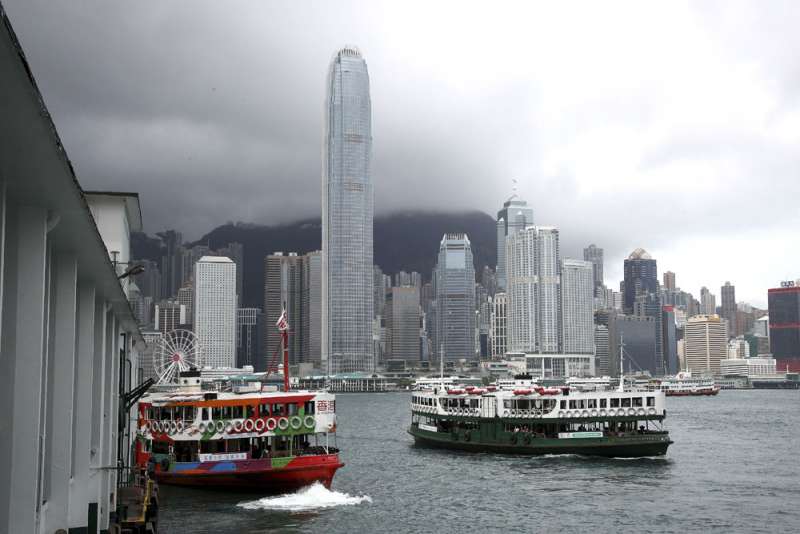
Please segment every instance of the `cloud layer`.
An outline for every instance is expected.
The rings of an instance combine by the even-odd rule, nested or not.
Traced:
[[[561,227],[564,252],[575,257],[590,241],[606,249],[607,284],[614,287],[621,276],[622,258],[639,245],[659,260],[659,269],[677,271],[679,285],[697,295],[702,284],[716,292],[725,279],[737,285],[737,298],[765,306],[766,290],[784,279],[800,277],[800,208],[800,58],[800,3],[632,3],[298,2],[64,2],[4,0],[83,187],[140,191],[148,232],[175,226],[192,238],[227,220],[275,223],[316,215],[320,210],[320,167],[325,74],[332,54],[343,44],[359,45],[368,62],[372,85],[376,211],[386,212],[404,208],[480,209],[493,214],[511,192],[511,178],[519,180],[519,193],[535,207],[537,222]]]

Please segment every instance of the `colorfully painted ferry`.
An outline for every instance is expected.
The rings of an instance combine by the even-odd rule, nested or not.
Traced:
[[[567,386],[554,388],[535,387],[510,390],[469,387],[463,388],[449,388],[445,386],[424,392],[414,392],[411,402],[412,421],[409,432],[420,445],[478,452],[492,452],[533,455],[544,454],[575,454],[611,457],[639,457],[664,455],[672,442],[663,424],[666,414],[664,392],[622,389],[607,391],[578,391]]]
[[[148,469],[159,483],[167,484],[254,490],[262,492],[283,492],[309,485],[318,481],[329,488],[336,470],[343,466],[330,438],[336,432],[335,395],[325,392],[297,391],[278,391],[276,386],[264,386],[259,382],[231,382],[229,387],[216,391],[206,390],[200,380],[200,370],[180,373],[179,384],[163,391],[147,393],[139,402],[138,433],[136,444],[136,464]]]
[[[717,395],[720,390],[720,386],[710,377],[692,377],[691,373],[687,371],[678,372],[675,377],[666,378],[655,380],[651,382],[651,388],[661,390],[668,396],[710,396]]]

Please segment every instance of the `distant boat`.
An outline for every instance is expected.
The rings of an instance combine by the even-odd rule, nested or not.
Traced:
[[[707,377],[693,377],[690,371],[681,371],[674,376],[651,381],[651,388],[663,391],[668,396],[713,396],[719,394],[720,387],[713,378]]]

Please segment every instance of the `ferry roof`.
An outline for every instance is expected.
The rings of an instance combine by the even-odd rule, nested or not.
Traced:
[[[202,403],[210,406],[219,405],[229,405],[246,404],[250,401],[266,399],[290,399],[294,401],[305,401],[320,396],[334,396],[325,391],[295,390],[290,392],[278,391],[260,391],[239,393],[227,391],[223,392],[205,391],[184,391],[152,392],[145,395],[139,402],[157,404],[183,404],[188,403],[193,404]],[[205,398],[211,394],[216,394],[214,398]]]

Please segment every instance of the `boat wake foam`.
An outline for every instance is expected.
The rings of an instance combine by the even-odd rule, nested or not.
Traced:
[[[302,489],[295,493],[287,494],[275,497],[269,497],[237,504],[237,506],[248,510],[271,510],[295,512],[310,511],[341,506],[355,505],[363,503],[373,503],[370,496],[350,496],[349,494],[328,490],[321,483],[317,482],[312,485]]]

